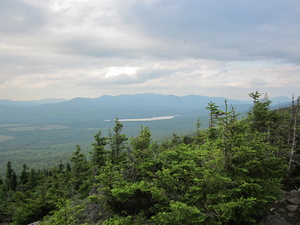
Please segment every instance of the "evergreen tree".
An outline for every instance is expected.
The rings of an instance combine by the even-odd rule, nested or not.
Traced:
[[[215,127],[217,124],[217,116],[222,112],[219,110],[219,106],[218,106],[214,103],[213,102],[209,102],[207,107],[205,108],[209,110],[209,114],[210,118],[209,123],[209,128]]]
[[[136,137],[131,139],[131,144],[135,150],[140,152],[140,154],[144,154],[142,153],[149,148],[151,143],[151,133],[148,127],[141,126],[139,135]]]
[[[0,177],[0,223],[3,223],[6,217],[7,201],[5,190],[5,184],[3,180],[1,174]]]
[[[81,149],[79,145],[76,146],[76,151],[72,153],[72,156],[70,160],[73,164],[73,168],[71,173],[72,175],[71,182],[73,189],[73,195],[76,195],[79,191],[84,196],[88,194],[89,184],[87,183],[89,176],[89,168],[88,163],[84,154],[82,152],[81,154]]]
[[[20,184],[24,185],[28,183],[29,178],[29,174],[27,165],[25,164],[23,164],[23,167],[20,178]]]
[[[171,143],[172,141],[172,146],[174,146],[178,145],[181,141],[179,136],[174,132],[172,135],[172,139]]]
[[[92,144],[94,147],[92,153],[92,164],[97,167],[100,168],[100,167],[105,165],[107,159],[105,147],[107,143],[107,138],[105,137],[101,137],[102,133],[100,129],[94,136],[94,140],[96,141]]]
[[[58,166],[58,171],[59,173],[63,173],[65,168],[65,167],[61,160],[60,159],[60,164]]]
[[[71,166],[69,162],[66,164],[66,172],[68,172],[66,173],[71,172]]]
[[[39,178],[40,178],[37,172],[34,168],[31,168],[29,173],[27,187],[28,185],[28,189],[32,189],[37,186],[39,182]]]
[[[6,186],[6,190],[9,191],[15,191],[17,187],[17,176],[12,167],[12,163],[9,161],[7,162],[6,177],[5,182]]]
[[[12,191],[16,191],[18,184],[17,178],[18,179],[16,174],[17,173],[13,172],[11,181],[10,186]]]
[[[199,145],[199,144],[203,144],[204,138],[203,132],[202,132],[200,128],[201,128],[202,123],[200,119],[201,118],[198,118],[196,124],[195,123],[196,127],[196,135],[194,139],[195,143]]]
[[[130,139],[130,142],[132,146],[132,149],[129,149],[128,153],[127,162],[124,173],[125,175],[125,179],[135,182],[141,179],[142,175],[144,171],[143,167],[144,167],[149,158],[148,158],[151,153],[150,154],[151,137],[151,133],[148,127],[145,127],[141,126],[140,132],[138,136]]]
[[[21,174],[19,178],[19,185],[18,189],[21,191],[26,191],[28,189],[28,185],[27,184],[29,181],[29,174],[27,165],[24,162]]]
[[[266,93],[262,99],[259,98],[264,94],[257,92],[250,93],[249,95],[253,100],[253,106],[249,113],[249,118],[251,122],[251,126],[253,130],[263,133],[268,133],[267,139],[270,143],[270,138],[272,134],[273,131],[276,130],[278,123],[281,119],[278,114],[277,115],[275,110],[270,110],[271,101],[268,97]]]
[[[218,131],[216,127],[217,125],[219,116],[222,116],[223,114],[223,113],[215,103],[211,102],[209,102],[207,107],[205,108],[209,110],[209,114],[210,118],[209,122],[208,137],[212,139],[213,139],[217,138],[218,134]]]
[[[119,122],[118,118],[116,118],[115,123],[115,127],[113,128],[113,132],[112,134],[109,130],[109,142],[111,150],[111,161],[113,165],[120,165],[123,160],[123,151],[126,147],[125,146],[128,139],[125,134],[122,134],[123,124]]]

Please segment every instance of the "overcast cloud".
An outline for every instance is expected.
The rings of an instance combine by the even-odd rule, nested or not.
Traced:
[[[36,0],[0,0],[0,99],[27,100],[51,98],[97,97],[107,94],[111,95],[145,93],[154,93],[180,95],[198,94],[209,96],[220,96],[238,99],[247,99],[250,92],[257,90],[272,96],[299,94],[300,84],[300,0],[244,0],[218,0],[214,1],[202,0],[51,0],[44,1]]]

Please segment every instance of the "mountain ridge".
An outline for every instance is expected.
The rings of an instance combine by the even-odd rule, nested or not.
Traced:
[[[209,102],[213,102],[222,108],[226,99],[228,104],[238,108],[243,111],[248,110],[253,101],[245,101],[223,98],[225,97],[211,97],[199,95],[191,95],[183,96],[169,95],[153,94],[149,93],[147,94],[123,95],[114,96],[106,95],[95,98],[76,98],[69,100],[50,103],[43,100],[40,102],[36,101],[14,102],[15,101],[0,100],[0,122],[37,121],[47,121],[76,120],[102,120],[115,117],[124,118],[138,118],[158,116],[180,115],[184,116],[188,116],[192,114],[199,114],[201,110],[205,110]],[[273,99],[277,102],[282,102],[286,100],[286,104],[289,99],[281,96]]]
[[[214,96],[194,95],[194,94],[182,96],[172,95],[167,95],[151,93],[138,93],[140,94],[124,95],[104,95],[94,98],[77,97],[70,99],[64,99],[52,98],[36,100],[30,100],[20,101],[4,99],[0,99],[0,106],[25,106],[29,105],[31,106],[35,105],[52,104],[63,104],[67,102],[76,102],[85,101],[96,102],[108,100],[121,99],[126,99],[130,98],[134,99],[153,100],[159,100],[163,98],[174,99],[187,99],[217,100],[217,102],[222,101],[226,99],[234,102],[235,103],[240,103],[242,104],[247,103],[251,103],[251,100],[239,100],[222,97],[218,96]],[[277,96],[269,99],[275,104],[280,103],[289,102],[292,100],[288,97],[281,95],[283,96]]]

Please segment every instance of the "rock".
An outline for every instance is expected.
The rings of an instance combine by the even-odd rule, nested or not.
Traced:
[[[291,198],[286,199],[287,202],[292,204],[297,205],[300,203],[300,198],[295,198],[289,197]]]
[[[300,225],[300,190],[295,190],[288,192],[284,192],[282,198],[276,201],[275,200],[273,204],[270,204],[270,207],[263,219],[262,218],[261,224],[268,225]]]
[[[277,216],[270,216],[264,224],[265,225],[293,225],[287,222],[281,218]]]
[[[34,222],[27,225],[37,225],[41,222],[39,221]]]
[[[278,210],[282,213],[285,213],[285,209],[281,208]]]
[[[286,201],[295,205],[296,205],[300,204],[300,193],[298,191],[294,190],[290,192],[290,196],[285,199]]]
[[[298,211],[296,210],[300,207],[296,205],[286,205],[286,208],[291,212],[293,212]]]

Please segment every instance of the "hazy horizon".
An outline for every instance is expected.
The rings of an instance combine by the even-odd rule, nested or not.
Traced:
[[[44,98],[38,99],[40,98],[34,99],[23,100],[7,99],[1,99],[0,97],[0,101],[24,101],[51,101],[51,100],[60,102],[65,101],[67,101],[75,99],[95,99],[100,98],[106,96],[110,96],[114,97],[121,96],[127,96],[127,94],[121,94],[117,95],[103,95],[96,97],[83,97],[79,96],[72,98],[68,99],[64,98]],[[128,96],[141,95],[154,95],[173,96],[179,97],[196,96],[201,96],[210,98],[214,98],[219,97],[224,98],[226,97],[220,96],[215,96],[197,95],[192,94],[186,95],[167,94],[145,93],[137,93],[135,94],[128,94]],[[267,93],[263,93],[262,92],[262,97],[266,94],[270,98],[278,98],[283,97],[291,99],[291,96],[282,95],[276,96],[271,96]],[[251,98],[247,95],[248,98],[246,99],[230,98],[226,98],[228,99],[242,101],[251,101]]]

